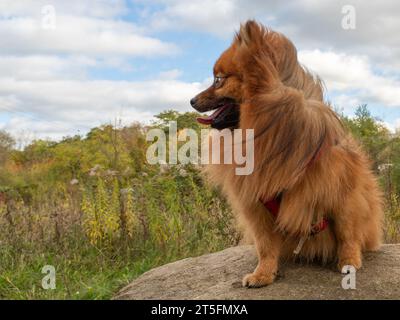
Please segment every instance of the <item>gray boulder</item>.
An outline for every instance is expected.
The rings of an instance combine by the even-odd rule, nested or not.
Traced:
[[[356,273],[356,289],[342,289],[342,281],[345,276],[336,271],[334,266],[323,266],[298,263],[286,263],[281,266],[280,275],[272,285],[257,289],[249,289],[241,287],[241,280],[244,275],[253,271],[257,263],[257,259],[253,246],[248,245],[229,248],[222,251],[193,258],[189,258],[178,261],[150,270],[133,281],[119,292],[113,299],[264,299],[268,300],[277,299],[400,299],[400,245],[384,245],[379,252],[364,254],[363,268]]]

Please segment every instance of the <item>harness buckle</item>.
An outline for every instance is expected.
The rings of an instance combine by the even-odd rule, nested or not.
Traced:
[[[306,235],[304,236],[302,236],[299,241],[297,246],[293,252],[296,255],[298,255],[300,252],[305,242],[308,238],[310,236]]]

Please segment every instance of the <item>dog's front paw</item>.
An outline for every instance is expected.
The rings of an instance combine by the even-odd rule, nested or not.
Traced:
[[[250,273],[252,274],[248,274],[243,278],[242,283],[243,287],[252,288],[257,288],[265,286],[270,284],[273,283],[274,279],[275,279],[275,275],[271,273],[272,274],[270,274]]]
[[[337,266],[339,271],[342,273],[346,274],[349,271],[347,267],[345,266],[351,266],[358,270],[362,267],[362,263],[361,259],[347,258],[345,259],[340,259]]]

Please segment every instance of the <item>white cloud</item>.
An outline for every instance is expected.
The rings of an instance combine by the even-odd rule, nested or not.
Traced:
[[[237,10],[236,1],[224,0],[219,0],[215,1],[211,0],[195,1],[174,1],[160,1],[166,4],[165,10],[155,13],[152,17],[151,26],[157,30],[160,29],[167,29],[180,28],[183,26],[220,35],[225,35],[231,33],[234,29],[236,27],[235,22],[237,14]]]
[[[141,35],[131,23],[115,20],[106,20],[97,18],[76,16],[69,16],[59,14],[57,18],[55,29],[43,29],[41,26],[41,20],[30,17],[22,17],[7,19],[0,19],[0,37],[2,40],[2,47],[0,52],[10,54],[74,54],[98,56],[111,55],[144,56],[155,56],[176,54],[179,50],[173,43],[167,43],[152,37]]]
[[[150,29],[159,30],[171,29],[188,30],[210,33],[222,37],[227,37],[232,35],[234,31],[238,29],[239,24],[245,20],[251,18],[257,18],[261,19],[265,22],[270,22],[275,20],[274,10],[282,3],[276,0],[271,0],[267,1],[261,0],[254,0],[250,1],[242,0],[195,0],[191,1],[179,0],[137,0],[133,2],[152,3],[157,3],[162,8],[152,13],[147,12],[144,18],[149,22]],[[285,6],[289,5],[285,3]]]
[[[330,100],[331,105],[335,108],[340,112],[346,114],[350,114],[359,106],[366,102],[361,100],[360,101],[359,97],[349,94],[341,93],[342,94],[335,95],[331,102]]]
[[[337,53],[332,51],[323,52],[319,50],[314,50],[310,51],[299,51],[299,60],[308,68],[316,73],[322,78],[326,85],[328,90],[336,92],[342,95],[347,92],[349,97],[352,91],[357,93],[357,101],[372,102],[376,102],[391,107],[400,107],[400,81],[390,77],[377,74],[374,72],[370,61],[367,56],[358,56],[341,53]],[[353,93],[353,101],[355,99]]]
[[[83,56],[69,56],[67,59],[52,55],[39,55],[13,56],[8,55],[0,57],[0,74],[2,78],[8,77],[18,80],[40,80],[86,78],[86,68],[95,66],[98,64],[97,60]]]
[[[43,138],[60,139],[66,135],[66,133],[75,134],[80,133],[79,128],[65,122],[59,121],[50,121],[40,120],[33,118],[25,116],[21,116],[17,114],[12,117],[5,123],[0,123],[0,128],[10,133],[19,140],[26,140],[21,142],[25,144],[34,139]]]
[[[42,8],[49,5],[53,6],[57,14],[58,13],[72,14],[76,15],[97,17],[108,18],[117,16],[127,12],[126,1],[124,0],[84,0],[86,1],[78,0],[34,0],[36,1],[28,0],[2,0],[0,3],[0,17],[27,16],[34,16],[38,17],[42,15]]]
[[[256,18],[289,36],[300,50],[299,57],[305,65],[319,74],[334,97],[333,104],[348,110],[358,104],[373,102],[387,106],[400,107],[399,68],[400,44],[397,37],[400,32],[400,7],[397,1],[387,0],[367,4],[359,0],[320,1],[306,0],[282,2],[274,0],[214,0],[130,0],[134,4],[142,4],[134,10],[136,22],[123,19],[125,14],[132,13],[125,0],[104,0],[100,1],[62,0],[1,0],[0,5],[0,36],[2,43],[0,50],[0,111],[8,113],[2,117],[0,126],[16,134],[29,129],[39,137],[49,136],[59,138],[66,134],[74,134],[78,129],[83,132],[91,127],[120,117],[128,122],[136,120],[147,121],[155,114],[168,108],[190,110],[188,100],[205,87],[205,83],[194,83],[179,81],[183,71],[166,63],[155,79],[144,81],[93,80],[90,76],[90,69],[106,67],[135,73],[140,66],[132,65],[131,57],[162,57],[176,55],[180,51],[175,44],[158,39],[155,34],[162,31],[190,31],[203,32],[220,37],[230,37],[243,21],[249,18]],[[348,31],[341,29],[341,8],[343,4],[354,4],[357,16],[357,30]],[[53,5],[56,11],[56,29],[42,29],[43,5]]]
[[[60,138],[67,134],[83,133],[91,127],[121,118],[126,122],[137,121],[148,121],[155,114],[167,108],[184,109],[201,84],[176,81],[181,71],[174,69],[160,74],[159,79],[152,81],[133,81],[91,80],[89,69],[106,67],[126,72],[134,70],[130,60],[134,57],[156,57],[175,54],[180,51],[173,43],[165,42],[144,33],[144,29],[129,21],[122,20],[120,16],[127,12],[126,2],[122,0],[86,1],[74,0],[25,1],[3,0],[0,4],[0,36],[2,43],[0,50],[0,102],[1,122],[0,127],[20,136],[28,130],[36,137],[45,137]],[[43,10],[44,5],[53,5],[56,13],[55,29],[42,28]]]
[[[189,100],[206,86],[202,83],[187,83],[175,80],[159,80],[135,82],[123,81],[81,81],[77,80],[37,81],[20,81],[2,78],[0,82],[0,110],[7,111],[11,115],[12,119],[4,122],[2,127],[17,135],[21,129],[28,128],[40,136],[57,136],[76,133],[76,129],[85,130],[103,123],[107,123],[117,118],[121,118],[127,123],[135,121],[149,121],[153,115],[168,108],[184,111],[190,110]]]
[[[273,0],[255,0],[251,1],[243,0],[195,0],[189,2],[185,0],[148,0],[140,2],[154,2],[162,6],[156,13],[148,15],[145,22],[157,30],[162,29],[191,30],[210,33],[218,36],[229,37],[238,29],[240,23],[246,20],[255,18],[267,25],[287,35],[300,49],[311,48],[318,48],[331,49],[346,53],[359,55],[364,54],[370,56],[371,60],[389,70],[395,66],[399,67],[400,43],[397,38],[400,31],[400,6],[397,0],[386,0],[371,2],[359,0],[349,0],[327,1],[305,0],[288,1],[284,2]],[[341,24],[343,17],[342,9],[343,5],[353,5],[356,11],[356,30],[344,30]]]

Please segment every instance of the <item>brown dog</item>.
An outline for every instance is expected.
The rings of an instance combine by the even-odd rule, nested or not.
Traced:
[[[346,265],[351,265],[358,269],[362,266],[362,250],[376,250],[380,245],[382,230],[382,197],[368,160],[358,145],[346,131],[337,116],[324,101],[321,82],[299,65],[296,49],[285,36],[269,30],[252,20],[241,26],[232,44],[220,57],[214,67],[214,84],[191,100],[192,107],[201,112],[217,109],[211,116],[200,118],[199,122],[220,129],[230,128],[254,129],[254,171],[251,175],[241,176],[235,174],[235,164],[207,165],[207,171],[212,182],[222,187],[232,206],[253,237],[259,258],[259,262],[254,272],[243,277],[243,286],[258,287],[272,283],[276,275],[280,258],[292,256],[296,247],[300,256],[310,260],[330,261],[337,259],[339,271]]]

